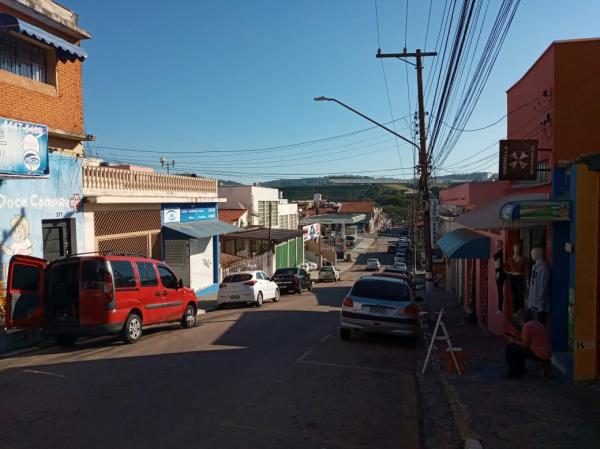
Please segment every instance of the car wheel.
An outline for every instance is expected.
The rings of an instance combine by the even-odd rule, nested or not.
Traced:
[[[77,340],[77,336],[67,335],[58,335],[54,338],[57,345],[65,348],[70,347],[71,347],[75,344]]]
[[[296,293],[301,294],[303,293],[303,289],[301,283],[296,291]]]
[[[349,341],[351,338],[351,330],[349,329],[340,327],[340,338],[345,341]]]
[[[263,296],[262,292],[258,292],[257,297],[255,303],[256,307],[261,307],[263,304]]]
[[[182,327],[185,328],[193,328],[196,323],[196,318],[197,316],[196,309],[193,305],[189,304],[186,308],[183,316],[181,322]]]
[[[122,331],[122,337],[125,342],[132,344],[137,342],[140,338],[142,334],[142,321],[139,315],[133,313],[128,316]]]
[[[309,283],[308,290],[310,292],[312,292],[313,288],[313,284],[312,279]]]
[[[280,290],[277,288],[275,291],[275,295],[273,299],[273,302],[278,302],[280,299]]]

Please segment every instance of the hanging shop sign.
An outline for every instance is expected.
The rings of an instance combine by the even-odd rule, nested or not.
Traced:
[[[521,181],[536,180],[537,176],[537,164],[538,140],[500,140],[499,169],[499,180],[519,180]]]
[[[49,176],[48,151],[48,128],[42,125],[8,119],[0,117],[0,175],[6,176],[27,177]]]
[[[504,205],[500,212],[501,218],[504,220],[543,221],[570,221],[570,201],[537,201],[533,200],[529,201],[512,202]]]
[[[320,226],[319,222],[314,224],[306,225],[302,227],[303,231],[303,241],[312,240],[317,239],[320,235]]]

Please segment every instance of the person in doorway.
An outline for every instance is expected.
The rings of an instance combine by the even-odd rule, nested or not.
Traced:
[[[518,379],[522,378],[525,368],[525,360],[528,359],[545,362],[549,361],[552,355],[549,337],[546,327],[536,320],[532,320],[532,313],[528,310],[523,309],[518,312],[518,321],[522,328],[521,334],[507,334],[509,342],[506,346],[505,353],[508,371],[504,377],[509,378]]]
[[[495,268],[496,284],[497,288],[498,300],[497,312],[498,314],[502,313],[504,304],[504,285],[506,278],[506,273],[504,267],[504,254],[503,241],[499,239],[496,244],[496,251],[493,256]]]
[[[527,276],[528,263],[527,259],[522,256],[520,245],[516,244],[513,247],[513,256],[508,260],[507,269],[509,276],[509,284],[511,289],[513,305],[513,312],[516,312],[524,308],[525,294],[525,284]]]
[[[544,259],[543,249],[539,247],[531,249],[531,255],[532,259],[535,263],[532,270],[527,305],[528,308],[539,322],[546,325],[550,306],[550,269],[548,264]]]

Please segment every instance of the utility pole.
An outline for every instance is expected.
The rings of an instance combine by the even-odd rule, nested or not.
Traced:
[[[397,53],[383,54],[379,48],[376,57],[379,58],[396,58],[414,66],[417,71],[419,130],[420,145],[419,146],[419,166],[420,172],[419,189],[421,193],[421,197],[423,213],[423,228],[425,259],[426,283],[427,290],[431,290],[433,286],[433,273],[430,211],[429,198],[429,160],[426,147],[426,139],[425,116],[422,71],[423,67],[422,62],[422,57],[436,56],[437,52],[422,52],[419,48],[413,53],[407,52],[405,48],[402,53]],[[416,64],[406,60],[406,58],[416,58]]]
[[[268,224],[269,222],[268,231],[269,251],[272,251],[272,241],[271,237],[272,221],[272,203],[270,200],[268,203],[268,209],[269,219]]]

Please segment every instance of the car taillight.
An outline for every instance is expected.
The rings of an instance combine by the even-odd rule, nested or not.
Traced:
[[[249,280],[251,281],[244,282],[243,285],[253,286],[258,282],[255,280]]]
[[[219,286],[219,288],[225,288],[227,284],[223,283],[220,283]]]
[[[414,304],[410,304],[404,308],[404,314],[409,315],[416,315],[418,312],[418,307]]]
[[[108,301],[106,302],[112,302],[113,298],[113,281],[112,276],[108,271],[104,271],[103,280],[103,293],[107,294]]]
[[[346,307],[354,307],[354,304],[351,298],[349,297],[345,297],[343,301],[342,305]]]

